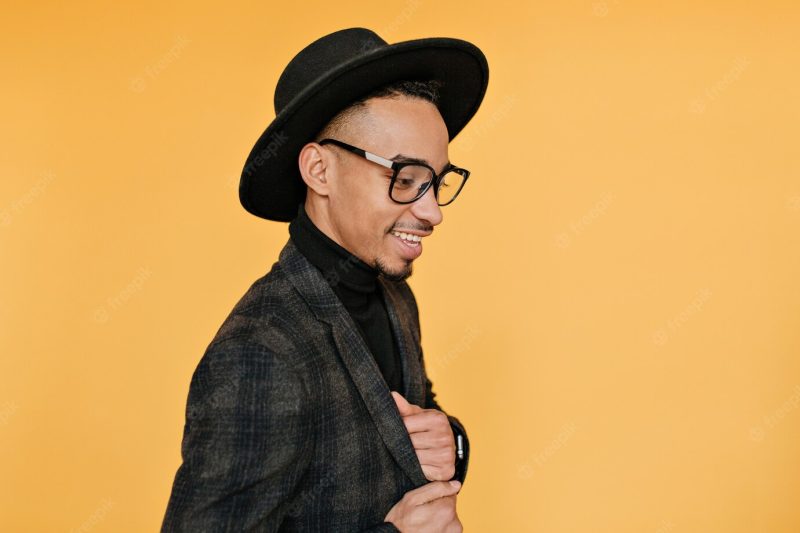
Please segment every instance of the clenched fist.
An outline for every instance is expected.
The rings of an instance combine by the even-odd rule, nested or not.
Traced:
[[[399,393],[391,391],[411,440],[424,474],[429,481],[446,481],[452,479],[455,474],[455,455],[456,451],[453,432],[447,415],[438,409],[424,409],[418,406],[411,404]]]
[[[463,529],[456,511],[456,498],[461,485],[457,480],[449,481],[435,481],[405,493],[403,497],[388,513],[383,521],[393,523],[401,533],[411,532],[420,533],[462,533]]]

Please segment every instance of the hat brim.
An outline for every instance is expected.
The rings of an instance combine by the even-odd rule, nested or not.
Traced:
[[[362,96],[387,83],[407,79],[437,79],[443,81],[438,108],[447,127],[450,141],[456,137],[477,111],[483,99],[488,82],[488,65],[484,54],[474,45],[466,41],[450,38],[425,38],[384,46],[345,63],[299,93],[275,118],[255,143],[245,163],[239,186],[239,198],[244,208],[253,215],[270,220],[288,222],[296,217],[298,205],[305,200],[306,186],[300,175],[297,158],[300,151],[336,113]]]

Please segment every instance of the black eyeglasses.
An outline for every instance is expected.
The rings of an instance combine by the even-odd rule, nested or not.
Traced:
[[[444,206],[452,203],[463,187],[471,173],[467,170],[450,164],[438,176],[432,167],[420,162],[397,162],[380,156],[335,139],[327,138],[317,142],[321,145],[333,144],[389,169],[393,171],[389,187],[389,197],[397,203],[404,204],[412,203],[422,197],[433,184],[434,190],[434,195],[439,206]]]

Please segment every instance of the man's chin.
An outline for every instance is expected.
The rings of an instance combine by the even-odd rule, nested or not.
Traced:
[[[375,266],[376,268],[384,278],[390,281],[401,281],[410,277],[413,272],[413,261],[399,260],[400,265],[393,265],[391,266],[380,258],[375,259]]]

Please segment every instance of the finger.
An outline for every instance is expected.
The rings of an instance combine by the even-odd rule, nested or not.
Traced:
[[[447,417],[440,411],[433,409],[421,410],[403,417],[404,421],[409,429],[409,433],[427,431],[435,431],[447,436],[448,438],[453,439],[452,428]]]
[[[426,478],[430,481],[447,481],[452,479],[455,474],[455,469],[454,465],[447,466],[423,464],[420,466]]]
[[[406,415],[411,413],[410,405],[406,399],[399,393],[395,391],[391,391],[391,394],[399,411],[402,417]]]
[[[438,449],[422,450],[415,450],[419,461],[421,465],[427,465],[439,467],[447,467],[455,465],[455,453],[448,449],[436,448]]]
[[[413,432],[409,431],[409,436],[414,449],[418,452],[422,450],[426,450],[441,447],[437,439],[431,437],[431,432]]]
[[[432,527],[431,531],[444,532],[450,532],[450,527],[454,520],[457,520],[457,513],[456,504],[457,494],[440,498],[428,503],[423,506],[429,513],[430,518],[428,522]]]
[[[450,496],[457,494],[462,484],[456,480],[451,481],[433,481],[422,486],[407,493],[409,496],[409,502],[413,505],[421,505],[443,497]]]
[[[430,438],[435,439],[442,447],[451,441],[455,447],[455,435],[453,435],[453,429],[450,425],[450,421],[445,417],[438,415],[434,412],[425,411],[402,417],[409,434],[416,433],[420,434],[427,433]]]
[[[420,407],[414,405],[409,403],[401,394],[395,391],[390,391],[401,415],[403,417],[413,414],[422,410]]]
[[[455,450],[455,440],[452,433],[445,433],[441,431],[427,430],[429,431],[414,431],[414,425],[406,424],[407,431],[415,449],[448,448]],[[409,418],[404,418],[403,421],[406,422]]]

